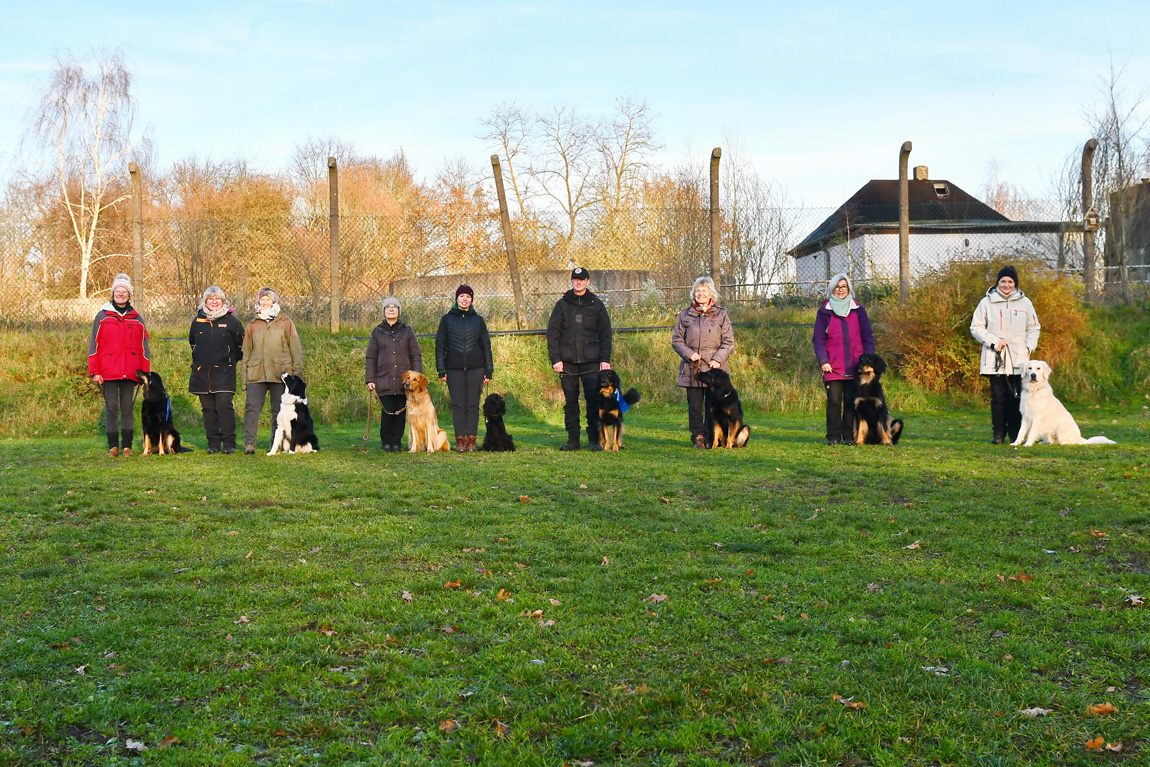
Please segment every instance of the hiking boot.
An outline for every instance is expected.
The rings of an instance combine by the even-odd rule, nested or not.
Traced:
[[[123,457],[130,458],[132,454],[132,448],[126,447],[121,449],[121,456]]]
[[[253,455],[255,452],[255,446],[250,444],[246,444],[244,450],[244,455]]]
[[[463,453],[467,451],[467,436],[456,435],[455,439],[456,441],[456,452]]]
[[[119,448],[115,447],[111,447],[108,453],[109,457],[118,457],[120,454]]]
[[[564,451],[578,451],[580,447],[579,437],[577,433],[572,436],[569,435],[568,441],[559,447],[559,450]]]
[[[594,451],[603,451],[603,447],[600,443],[600,436],[598,427],[594,428],[589,428],[586,429],[589,442],[589,450]]]
[[[467,452],[477,452],[477,435],[470,435],[465,439],[467,440],[466,449]]]
[[[703,434],[698,434],[693,437],[693,449],[706,449],[705,438]]]
[[[228,447],[224,447],[221,452],[226,455],[230,455],[235,453],[237,449],[233,446]]]

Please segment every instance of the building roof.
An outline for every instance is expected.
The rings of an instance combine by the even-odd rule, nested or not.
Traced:
[[[1059,222],[1016,222],[1009,219],[948,181],[942,180],[908,180],[908,200],[910,231],[916,233],[966,232],[1013,232],[1059,231]],[[895,180],[870,180],[787,254],[797,258],[822,250],[837,243],[868,233],[897,233],[899,218],[899,182]]]

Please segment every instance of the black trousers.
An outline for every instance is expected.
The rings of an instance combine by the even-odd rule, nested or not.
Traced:
[[[560,381],[565,400],[564,410],[565,426],[569,438],[578,438],[580,430],[580,421],[579,388],[582,383],[587,414],[586,419],[588,434],[594,434],[596,441],[599,427],[599,363],[589,363],[584,365],[565,364],[565,372],[560,375]]]
[[[714,435],[707,433],[706,426],[707,415],[710,409],[712,397],[711,389],[707,387],[684,387],[688,405],[689,429],[692,443],[694,443],[694,438],[699,435],[703,435],[709,447]]]
[[[854,381],[842,380],[823,381],[827,398],[826,411],[826,440],[841,440],[848,443],[853,441],[854,425],[853,410],[843,408],[844,394],[852,385]]]
[[[995,436],[1007,435],[1012,443],[1016,439],[1021,426],[1020,398],[1015,393],[1021,393],[1021,375],[990,375],[991,403],[992,425]]]
[[[133,442],[134,420],[133,400],[136,382],[131,380],[104,381],[102,388],[105,401],[105,420],[107,443],[110,448],[121,447],[130,448]]]
[[[378,396],[381,407],[380,435],[381,445],[385,448],[390,445],[400,446],[406,425],[406,394],[382,394]]]
[[[214,392],[214,393],[198,395],[202,410],[204,427],[209,449],[236,448],[236,421],[233,403],[234,392]]]
[[[453,432],[455,436],[477,436],[481,394],[485,372],[482,368],[465,369],[447,369],[446,374],[452,409]]]

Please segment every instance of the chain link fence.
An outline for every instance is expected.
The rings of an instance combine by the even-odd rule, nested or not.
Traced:
[[[153,326],[184,326],[208,285],[221,286],[245,317],[262,285],[275,287],[285,308],[301,323],[327,327],[331,318],[332,241],[328,216],[269,218],[156,218],[143,221],[143,285],[137,287],[134,303]],[[560,215],[512,218],[527,326],[541,327],[557,297],[567,290],[573,264],[592,270],[592,290],[614,306],[671,308],[685,305],[693,279],[711,271],[711,212],[704,208],[644,209],[575,220]],[[474,287],[478,304],[496,327],[515,327],[517,320],[513,283],[497,211],[460,219],[413,215],[342,217],[337,224],[341,327],[364,328],[379,322],[381,297],[391,294],[404,300],[406,312],[436,317],[452,303],[456,286],[464,282]],[[858,284],[880,290],[899,284],[898,215],[889,205],[724,209],[719,232],[720,285],[725,303],[780,301],[822,292],[830,275],[846,271]],[[98,231],[87,270],[88,298],[81,297],[82,257],[76,237],[65,223],[37,226],[7,221],[0,228],[0,323],[86,323],[109,297],[109,286],[116,272],[133,273],[131,224],[121,224]],[[940,216],[938,206],[910,205],[910,280],[953,259],[1039,257],[1053,268],[1077,275],[1083,270],[1082,223],[1065,220],[1056,203],[1033,200],[1015,204],[1011,217],[976,218],[951,210]],[[1116,293],[1118,285],[1133,286],[1143,295],[1150,276],[1150,242],[1116,242],[1105,227],[1098,233],[1099,287],[1104,295]]]

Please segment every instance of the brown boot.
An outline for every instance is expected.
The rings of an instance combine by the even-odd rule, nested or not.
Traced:
[[[131,448],[126,447],[122,449],[121,454],[123,457],[130,458],[132,454]]]
[[[118,447],[112,447],[109,451],[109,457],[118,457],[120,453]]]
[[[706,449],[705,439],[704,435],[694,435],[694,449]]]
[[[458,435],[457,434],[455,438],[456,442],[456,452],[461,453],[466,452],[466,443],[467,437]]]
[[[467,452],[477,452],[477,435],[469,435],[467,438],[467,446],[466,448]]]

